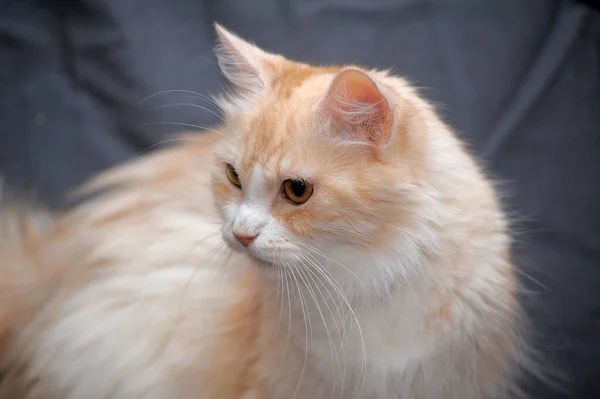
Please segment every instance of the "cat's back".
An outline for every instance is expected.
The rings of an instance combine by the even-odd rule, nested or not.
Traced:
[[[222,246],[217,215],[212,210],[208,181],[208,145],[175,148],[127,165],[101,177],[113,188],[97,200],[90,200],[47,224],[39,226],[40,217],[27,210],[6,207],[2,209],[3,237],[0,246],[1,322],[0,363],[0,398],[77,398],[142,397],[147,398],[186,397],[185,392],[196,392],[198,397],[234,397],[242,390],[255,354],[259,308],[254,271]],[[190,170],[185,179],[173,176],[174,170]],[[189,198],[205,198],[207,202],[197,203]]]

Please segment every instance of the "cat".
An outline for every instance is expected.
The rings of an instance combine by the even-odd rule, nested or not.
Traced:
[[[54,399],[145,398],[275,399],[366,398],[399,399],[475,399],[512,397],[526,356],[515,266],[511,259],[511,233],[493,185],[449,127],[442,122],[432,107],[403,79],[386,72],[354,66],[315,67],[266,52],[216,24],[219,42],[216,52],[219,65],[233,89],[217,99],[224,123],[212,132],[188,136],[178,144],[137,159],[97,177],[80,191],[91,195],[69,211],[50,215],[4,204],[0,260],[0,398]]]

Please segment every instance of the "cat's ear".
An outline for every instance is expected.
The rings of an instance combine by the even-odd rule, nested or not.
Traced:
[[[333,121],[336,128],[349,132],[353,138],[376,145],[384,145],[389,141],[393,123],[393,113],[389,101],[376,82],[364,72],[356,68],[346,68],[339,72],[334,78],[327,92],[320,105],[321,110],[327,114]]]
[[[259,94],[268,82],[273,71],[273,63],[275,56],[264,51],[230,32],[218,24],[214,24],[218,38],[218,43],[215,51],[220,69],[227,79],[243,94]]]

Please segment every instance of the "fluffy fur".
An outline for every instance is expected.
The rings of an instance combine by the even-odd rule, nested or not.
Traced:
[[[516,274],[511,260],[509,229],[493,188],[463,146],[407,82],[388,73],[355,67],[314,67],[265,52],[219,27],[218,61],[235,90],[219,100],[226,121],[216,134],[195,136],[172,148],[147,156],[98,177],[85,190],[102,193],[38,226],[40,215],[5,207],[1,210],[3,227],[0,254],[0,398],[54,399],[143,398],[294,398],[487,399],[510,395],[522,360]],[[310,181],[315,190],[307,202],[297,206],[284,197],[281,183],[287,179]],[[238,173],[241,189],[227,180],[226,167],[229,163]],[[257,236],[246,248],[233,235]]]

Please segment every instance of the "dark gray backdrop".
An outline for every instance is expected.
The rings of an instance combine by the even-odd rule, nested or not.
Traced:
[[[531,293],[524,298],[539,346],[570,378],[566,393],[552,392],[536,383],[532,389],[535,398],[600,398],[600,119],[600,14],[576,1],[524,0],[109,0],[56,1],[52,0],[0,0],[0,169],[15,186],[36,189],[47,203],[59,206],[63,192],[95,172],[139,153],[171,132],[216,121],[214,115],[184,103],[211,106],[191,93],[166,92],[140,103],[145,97],[167,90],[188,90],[207,95],[223,85],[212,54],[214,19],[267,49],[303,61],[319,63],[356,63],[393,70],[410,78],[469,142],[495,178],[502,180],[508,205],[520,222],[516,259],[531,279],[523,279]]]

